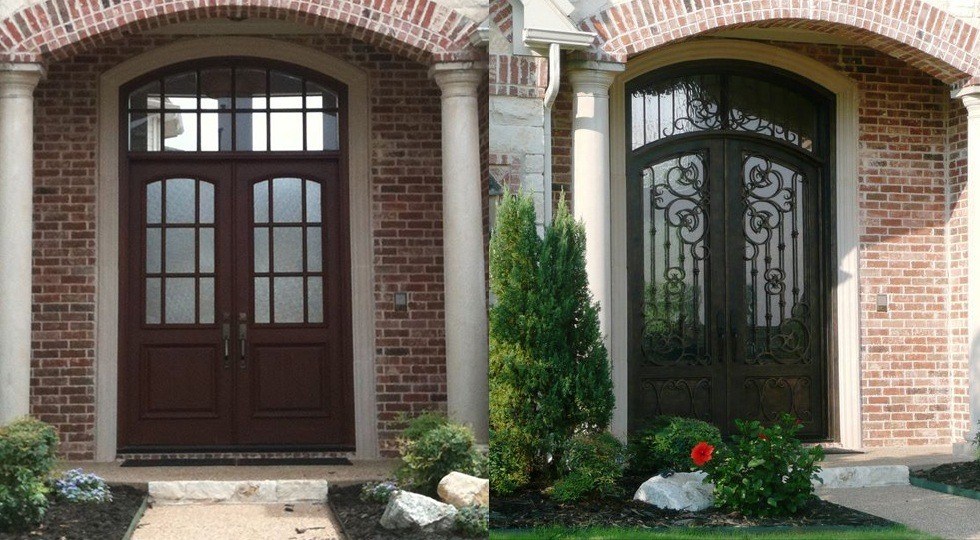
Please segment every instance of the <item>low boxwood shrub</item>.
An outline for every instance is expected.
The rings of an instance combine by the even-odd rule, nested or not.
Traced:
[[[530,445],[520,443],[517,439],[521,433],[508,430],[490,430],[490,438],[488,464],[488,472],[491,490],[494,494],[503,495],[511,494],[529,484],[532,470],[531,459],[529,451]]]
[[[476,476],[480,471],[483,458],[476,447],[474,435],[468,427],[451,422],[445,418],[427,414],[412,420],[399,441],[399,446],[402,463],[396,474],[400,485],[412,490],[428,494],[434,494],[440,480],[449,473],[455,471]]]
[[[686,472],[694,470],[690,455],[692,448],[699,442],[706,442],[716,447],[722,443],[722,437],[718,428],[706,422],[692,418],[661,416],[653,420],[648,428],[635,432],[629,437],[630,469],[638,473],[657,473],[663,471]]]
[[[41,521],[48,506],[47,496],[49,492],[48,479],[55,462],[55,455],[58,439],[53,427],[37,420],[24,418],[0,428],[0,531],[14,531],[28,529]]]
[[[73,469],[67,471],[59,478],[54,481],[54,492],[59,499],[73,503],[104,503],[113,501],[111,492],[104,479],[95,474],[85,473],[80,469]]]
[[[607,432],[593,435],[577,435],[568,441],[564,453],[562,470],[563,474],[550,490],[551,497],[560,502],[574,502],[591,496],[612,497],[622,493],[618,483],[623,475],[627,460],[625,448],[616,438]]]
[[[766,517],[796,514],[814,497],[813,481],[821,469],[818,463],[824,456],[821,447],[805,447],[797,437],[801,424],[790,415],[784,415],[773,426],[765,427],[756,421],[736,421],[738,433],[734,435],[730,444],[717,448],[713,454],[706,452],[704,447],[692,449],[692,458],[710,456],[702,468],[715,485],[714,498],[717,506],[736,511],[746,516]]]
[[[487,537],[489,533],[489,513],[488,508],[477,505],[461,507],[455,517],[455,523],[457,531],[464,536],[473,537]]]

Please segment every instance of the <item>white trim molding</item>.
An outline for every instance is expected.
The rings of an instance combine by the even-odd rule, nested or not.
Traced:
[[[379,456],[378,443],[375,374],[375,321],[370,160],[370,79],[366,72],[340,59],[306,47],[265,38],[228,36],[185,40],[158,48],[114,66],[99,77],[99,154],[97,182],[96,406],[95,419],[96,461],[115,460],[117,444],[117,416],[119,289],[118,251],[119,235],[119,91],[121,86],[144,74],[180,62],[223,56],[247,56],[286,62],[322,73],[348,86],[350,236],[356,457],[368,459]]]
[[[833,291],[836,307],[836,359],[831,359],[828,369],[837,405],[830,410],[831,435],[841,447],[858,450],[862,445],[860,381],[860,313],[859,290],[860,227],[858,203],[858,122],[859,90],[856,82],[830,67],[808,57],[774,46],[742,40],[704,39],[669,46],[649,52],[629,61],[624,72],[616,80],[610,89],[612,230],[611,235],[612,268],[611,325],[611,354],[617,407],[614,412],[612,430],[619,436],[625,434],[627,427],[627,326],[626,239],[626,149],[625,82],[654,70],[683,62],[714,59],[753,61],[797,74],[828,90],[836,96],[836,146],[835,150],[837,278]]]

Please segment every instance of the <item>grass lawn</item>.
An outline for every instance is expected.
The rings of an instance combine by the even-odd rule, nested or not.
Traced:
[[[703,529],[689,528],[658,530],[647,530],[607,528],[576,530],[570,529],[539,529],[531,531],[511,531],[505,532],[491,531],[490,538],[504,540],[582,540],[586,539],[601,540],[692,539],[748,539],[763,538],[769,540],[792,539],[821,540],[931,540],[935,537],[899,526],[884,528],[817,528],[798,530],[775,529],[769,530],[756,528],[750,529]]]

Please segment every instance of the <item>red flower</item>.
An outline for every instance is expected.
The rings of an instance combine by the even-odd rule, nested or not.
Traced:
[[[701,467],[711,460],[714,449],[715,447],[703,441],[693,447],[691,454],[691,458],[696,466]]]
[[[759,435],[759,439],[766,441],[768,441],[768,437],[764,433],[760,433]]]

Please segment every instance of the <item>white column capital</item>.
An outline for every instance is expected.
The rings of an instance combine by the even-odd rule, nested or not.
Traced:
[[[591,61],[584,62],[573,62],[568,65],[569,78],[574,92],[578,95],[593,95],[599,97],[607,97],[609,93],[609,88],[618,74],[625,70],[625,65],[617,63],[607,63]]]
[[[486,64],[475,62],[444,62],[434,64],[430,69],[429,73],[439,86],[442,91],[443,98],[452,97],[477,97],[479,86],[488,73]]]
[[[0,98],[17,97],[31,97],[38,83],[45,74],[45,70],[42,65],[34,63],[0,63]]]
[[[970,117],[980,117],[980,86],[972,85],[960,89],[953,92],[953,97],[961,100],[966,108]]]

